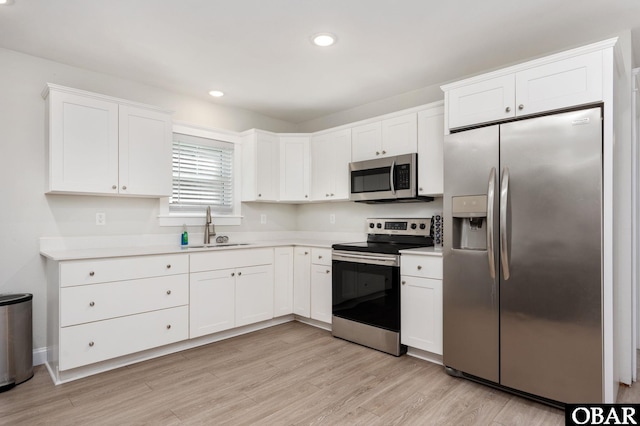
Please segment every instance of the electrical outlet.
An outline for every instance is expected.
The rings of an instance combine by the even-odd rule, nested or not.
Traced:
[[[331,224],[335,224],[335,214],[330,214],[329,217],[329,223]]]
[[[260,217],[260,223],[262,224],[266,224],[267,222],[267,215],[265,214],[261,214]]]
[[[106,224],[106,214],[104,213],[96,213],[96,225],[100,225],[101,226]]]

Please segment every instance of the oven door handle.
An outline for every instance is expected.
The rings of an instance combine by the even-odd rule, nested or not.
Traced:
[[[399,266],[399,256],[395,255],[384,256],[376,255],[353,254],[349,253],[339,252],[334,251],[332,256],[332,260],[337,261],[342,261],[358,263],[371,264],[381,265],[388,266]]]

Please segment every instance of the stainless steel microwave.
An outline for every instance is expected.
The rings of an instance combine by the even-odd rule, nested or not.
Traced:
[[[417,153],[407,154],[350,163],[350,200],[358,202],[374,203],[381,202],[393,202],[432,201],[432,197],[422,197],[418,195],[417,184],[418,171],[417,166]]]

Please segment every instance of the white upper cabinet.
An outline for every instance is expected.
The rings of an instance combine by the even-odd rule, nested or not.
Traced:
[[[602,101],[603,97],[603,54],[601,50],[589,52],[578,49],[569,52],[555,55],[447,85],[442,87],[446,94],[448,129],[452,129],[516,117],[523,116]]]
[[[311,201],[318,201],[349,200],[349,164],[351,160],[351,129],[346,129],[311,137],[311,168],[312,172],[311,185]]]
[[[280,176],[279,167],[280,160],[279,155],[279,135],[267,132],[255,130],[252,130],[242,135],[243,164],[242,179],[242,201],[277,201],[279,198],[279,180]]]
[[[515,117],[514,103],[515,95],[514,75],[506,75],[484,81],[474,84],[453,89],[449,93],[448,103],[449,113],[449,128],[455,128],[476,123],[480,123]]]
[[[352,161],[359,161],[383,157],[417,152],[417,117],[415,113],[405,115],[386,119],[381,121],[363,125],[352,128]]]
[[[442,196],[443,192],[443,164],[444,130],[444,108],[440,102],[438,105],[426,110],[418,112],[418,194],[426,196]]]
[[[280,200],[285,201],[310,201],[310,150],[309,146],[310,140],[309,136],[281,136],[280,141]]]
[[[46,193],[73,193],[103,195],[125,195],[149,197],[162,197],[171,195],[171,163],[172,125],[170,112],[108,97],[65,87],[49,84],[43,93],[47,103],[48,161],[48,178]]]

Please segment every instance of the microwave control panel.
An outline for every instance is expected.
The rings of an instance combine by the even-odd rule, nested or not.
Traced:
[[[395,166],[395,177],[394,182],[395,190],[402,190],[411,188],[411,164],[400,164]]]

